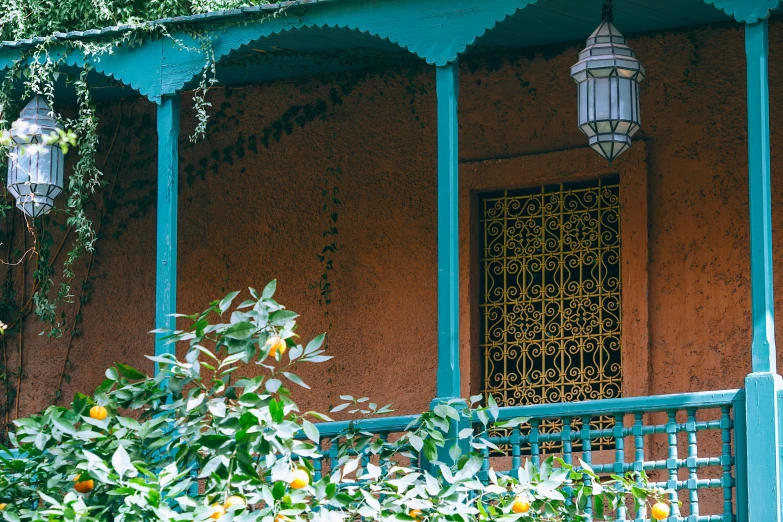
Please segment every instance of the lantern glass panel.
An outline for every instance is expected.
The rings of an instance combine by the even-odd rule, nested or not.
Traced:
[[[12,124],[11,135],[15,143],[9,152],[7,188],[16,200],[16,206],[30,217],[37,217],[46,213],[53,207],[55,198],[62,192],[64,181],[64,162],[63,153],[59,146],[43,144],[45,136],[55,132],[61,128],[52,115],[52,111],[41,97],[34,97],[22,111],[18,120]]]
[[[629,148],[631,143],[631,136],[640,128],[638,83],[644,79],[644,69],[626,43],[625,39],[611,22],[611,9],[609,15],[587,40],[587,46],[579,55],[579,60],[571,69],[572,77],[578,85],[578,121],[580,129],[588,137],[590,146],[610,161]]]

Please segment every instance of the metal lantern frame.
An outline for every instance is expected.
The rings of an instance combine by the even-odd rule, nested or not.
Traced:
[[[590,146],[610,162],[629,148],[634,134],[639,130],[641,122],[640,113],[639,84],[646,76],[645,70],[628,45],[625,38],[612,23],[612,6],[609,0],[603,6],[603,21],[587,40],[585,49],[580,52],[578,62],[571,67],[571,75],[578,87],[578,117],[579,127],[588,138]]]
[[[64,153],[58,144],[46,144],[46,137],[63,129],[54,117],[53,112],[42,96],[35,96],[22,110],[19,118],[12,125],[10,133],[14,143],[10,148],[8,156],[8,171],[7,188],[16,201],[16,206],[29,217],[36,218],[48,213],[54,207],[54,199],[63,192],[64,180]]]

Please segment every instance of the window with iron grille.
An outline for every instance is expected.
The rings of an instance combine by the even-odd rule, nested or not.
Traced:
[[[621,331],[620,223],[619,177],[481,194],[480,198],[481,346],[483,365],[483,394],[492,394],[500,406],[552,403],[620,397],[622,389]],[[594,429],[610,430],[613,420],[608,418],[595,421]],[[549,426],[540,426],[541,432],[559,432],[562,427],[554,420]],[[592,449],[613,447],[608,436]],[[557,452],[561,444],[552,441],[544,450]],[[579,421],[575,420],[572,428],[580,429]]]

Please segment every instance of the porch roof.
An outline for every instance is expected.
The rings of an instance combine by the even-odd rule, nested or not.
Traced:
[[[171,34],[163,37],[153,32],[138,45],[117,47],[110,55],[86,56],[73,42],[94,42],[122,35],[139,27],[128,25],[56,34],[48,37],[60,42],[64,67],[90,64],[95,70],[93,85],[118,83],[125,87],[103,90],[104,98],[129,94],[129,88],[153,100],[193,87],[205,64],[207,51],[193,36],[194,30],[209,39],[218,63],[218,81],[226,85],[366,67],[376,59],[406,59],[413,55],[432,65],[446,65],[462,53],[494,48],[520,48],[583,40],[600,20],[601,0],[300,0],[154,21],[143,24],[148,27],[165,26]],[[625,34],[728,21],[753,22],[766,17],[779,6],[778,0],[614,0],[615,22]],[[8,68],[32,48],[47,41],[42,37],[0,44],[0,70]]]

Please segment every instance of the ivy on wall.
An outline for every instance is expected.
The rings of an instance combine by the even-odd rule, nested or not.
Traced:
[[[24,344],[26,319],[37,317],[48,336],[65,338],[61,370],[51,400],[57,403],[70,376],[70,357],[93,286],[97,243],[105,234],[117,239],[131,223],[154,208],[157,184],[148,180],[134,180],[129,186],[117,182],[119,170],[143,168],[155,161],[155,128],[148,111],[134,116],[135,102],[121,102],[101,126],[88,83],[89,67],[63,73],[63,53],[49,53],[55,42],[49,39],[25,51],[0,80],[0,132],[8,128],[21,103],[36,94],[46,98],[59,122],[73,133],[76,143],[67,158],[65,194],[50,214],[31,221],[13,209],[13,202],[5,190],[0,198],[0,250],[6,270],[0,291],[0,320],[8,324],[6,335],[0,337],[0,436],[19,411],[20,390],[24,380]],[[236,143],[221,149],[207,147],[208,153],[182,166],[186,183],[192,184],[250,154],[259,154],[311,122],[328,119],[366,77],[385,74],[386,68],[399,65],[380,54],[366,51],[341,53],[342,65],[355,70],[321,77],[329,85],[328,96],[316,95],[311,101],[289,106],[255,133],[250,129],[235,131],[241,112],[239,103],[232,109],[231,97],[244,89],[226,87],[223,102],[214,108],[207,94],[216,84],[217,67],[209,40],[189,26],[188,33],[204,49],[206,58],[197,87],[191,92],[196,120],[188,147],[206,134],[208,118],[211,129],[237,132]],[[167,27],[145,25],[143,21],[269,2],[240,0],[158,0],[152,3],[135,0],[64,0],[55,4],[40,0],[11,0],[0,7],[0,39],[10,40],[110,25],[131,24],[133,29],[119,36],[89,42],[57,41],[57,46],[70,46],[96,58],[121,46],[131,46],[146,38],[170,35]],[[332,297],[339,214],[341,169],[337,160],[331,161],[323,176],[322,192],[324,224],[323,245],[314,255],[323,270],[319,280],[313,284],[327,318]],[[77,95],[75,106],[56,105],[54,82],[64,83]],[[262,54],[225,58],[220,66],[270,60]],[[5,150],[0,150],[0,183],[6,184]],[[417,94],[409,73],[408,79],[412,116],[417,118],[413,103]],[[131,158],[126,151],[130,142],[141,145]],[[117,201],[122,201],[124,213],[116,215]],[[110,232],[103,231],[104,224],[113,219]],[[308,55],[315,62],[328,58]],[[295,88],[305,84],[292,79]]]

